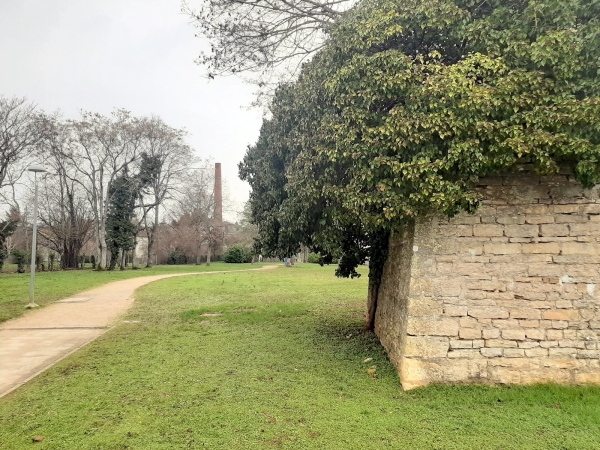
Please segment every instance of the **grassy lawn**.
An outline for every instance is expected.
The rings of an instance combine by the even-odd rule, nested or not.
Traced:
[[[129,449],[207,448],[214,449],[501,449],[598,449],[600,445],[600,388],[544,386],[528,387],[436,386],[405,393],[376,338],[361,333],[367,277],[356,280],[337,280],[331,267],[300,265],[277,270],[164,280],[141,288],[127,320],[134,323],[124,323],[0,401],[0,448]],[[375,364],[377,379],[366,373]],[[35,436],[44,437],[41,443],[31,443]]]
[[[37,272],[35,279],[35,300],[38,305],[45,306],[55,301],[69,296],[75,293],[96,287],[109,282],[136,277],[172,273],[208,271],[235,270],[254,268],[258,268],[265,264],[229,264],[219,262],[209,265],[161,265],[149,269],[143,268],[136,270],[92,271],[91,269],[47,272]],[[9,319],[21,316],[26,312],[25,306],[29,303],[29,293],[30,273],[0,273],[0,323]],[[16,265],[7,265],[6,270],[16,270]]]

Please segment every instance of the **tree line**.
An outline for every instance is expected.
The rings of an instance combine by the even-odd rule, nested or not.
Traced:
[[[173,226],[184,241],[193,240],[198,249],[203,245],[213,248],[222,242],[223,232],[219,235],[213,216],[213,176],[210,162],[198,159],[186,141],[186,130],[171,127],[157,116],[137,117],[124,110],[116,110],[108,116],[84,111],[77,120],[67,120],[56,114],[46,114],[26,99],[0,96],[0,210],[6,216],[0,222],[0,268],[12,251],[27,251],[27,241],[28,225],[31,221],[31,189],[27,183],[27,167],[33,163],[45,165],[48,174],[38,174],[39,189],[39,236],[41,244],[57,254],[62,268],[78,268],[82,250],[90,241],[94,243],[93,259],[98,268],[114,269],[118,263],[123,269],[126,257],[135,251],[136,238],[141,232],[148,240],[147,267],[155,261],[157,240],[161,227]],[[25,236],[20,240],[15,239],[20,227]]]

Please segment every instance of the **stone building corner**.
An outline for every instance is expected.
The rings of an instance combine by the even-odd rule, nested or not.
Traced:
[[[482,180],[480,188],[484,200],[474,216],[464,213],[453,218],[427,217],[392,237],[379,295],[375,330],[400,374],[403,388],[410,389],[432,383],[457,383],[464,382],[528,384],[541,382],[574,383],[600,383],[600,197],[598,188],[585,190],[568,174],[544,177],[526,172]]]

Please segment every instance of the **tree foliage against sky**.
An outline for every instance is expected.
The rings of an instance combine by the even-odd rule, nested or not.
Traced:
[[[185,139],[187,132],[182,129],[176,129],[167,125],[158,117],[154,116],[144,120],[143,134],[144,146],[140,158],[140,175],[143,179],[143,187],[139,200],[139,205],[141,212],[141,218],[139,222],[139,228],[143,227],[148,239],[148,256],[147,267],[151,266],[156,257],[156,243],[157,243],[161,209],[178,194],[188,183],[190,164],[194,162],[193,149],[186,144]]]
[[[189,16],[199,35],[207,40],[210,46],[208,51],[202,52],[197,62],[205,68],[210,79],[217,76],[236,74],[260,87],[259,93],[268,93],[274,82],[295,79],[303,62],[308,60],[323,47],[332,27],[356,1],[352,0],[209,0],[201,2],[196,9],[194,3],[183,0],[182,11]]]
[[[521,0],[517,1],[429,0],[364,0],[334,26],[326,46],[303,69],[297,82],[279,88],[271,107],[271,118],[265,120],[257,143],[249,149],[240,167],[240,176],[251,183],[252,215],[260,230],[259,245],[265,253],[281,255],[295,249],[300,241],[330,253],[342,253],[339,275],[354,275],[354,266],[368,256],[386,255],[385,234],[397,230],[418,216],[436,211],[450,216],[462,210],[473,211],[479,202],[474,188],[480,176],[509,170],[518,162],[530,161],[539,173],[554,174],[562,164],[570,167],[585,187],[600,182],[600,106],[598,68],[600,57],[600,3],[593,1]]]
[[[0,200],[4,203],[15,203],[15,186],[25,170],[29,158],[38,151],[38,145],[44,135],[43,116],[36,108],[34,104],[29,102],[26,98],[10,98],[0,95]]]
[[[166,209],[175,199],[195,171],[192,166],[198,160],[185,140],[187,136],[185,130],[172,127],[156,116],[136,117],[124,110],[116,110],[108,116],[84,111],[79,120],[65,120],[57,113],[50,115],[38,109],[25,98],[7,98],[0,95],[0,216],[13,207],[20,215],[18,239],[10,238],[0,241],[0,251],[6,256],[16,247],[27,250],[28,234],[27,205],[33,198],[26,180],[26,168],[32,164],[42,164],[48,170],[48,174],[38,175],[39,191],[40,244],[60,254],[61,268],[78,268],[80,254],[90,239],[96,242],[99,267],[105,268],[108,256],[107,227],[109,205],[114,204],[112,197],[120,192],[113,185],[126,168],[139,176],[136,182],[140,188],[135,196],[136,233],[144,229],[149,240],[149,263],[154,260],[159,221],[165,219]],[[111,249],[125,248],[112,239]]]
[[[65,156],[70,150],[70,128],[68,124],[60,121],[58,117],[45,117],[45,131],[41,145],[45,161],[45,165],[51,175],[45,176],[40,180],[39,211],[40,228],[38,230],[41,244],[56,252],[60,255],[60,264],[62,269],[73,269],[78,267],[80,254],[86,243],[90,240],[93,222],[84,189],[77,180],[77,171]]]

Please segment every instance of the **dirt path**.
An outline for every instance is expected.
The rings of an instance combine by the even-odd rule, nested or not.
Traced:
[[[240,271],[223,271],[170,274],[142,277],[113,282],[59,301],[43,309],[36,310],[22,317],[4,322],[0,328],[0,397],[4,396],[104,333],[132,306],[134,299],[134,290],[149,283],[166,278],[181,276],[218,274],[273,269],[278,266],[265,266],[258,269],[251,269]]]

